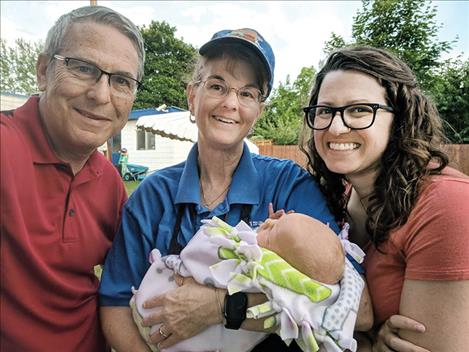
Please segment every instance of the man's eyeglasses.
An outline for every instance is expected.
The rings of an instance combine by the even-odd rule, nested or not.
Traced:
[[[91,85],[97,83],[105,73],[108,77],[108,83],[111,88],[113,95],[128,98],[134,96],[141,84],[138,80],[119,73],[111,73],[103,70],[93,64],[83,60],[69,57],[65,57],[55,54],[53,58],[64,62],[68,72],[69,72],[79,80]]]
[[[230,87],[222,80],[215,78],[210,78],[204,81],[198,81],[194,84],[202,84],[207,94],[212,97],[220,99],[226,96],[233,90],[234,90],[238,98],[240,104],[246,107],[252,107],[257,105],[265,99],[260,90],[254,87],[246,86],[238,89]]]
[[[337,112],[339,112],[344,125],[352,130],[357,130],[366,129],[373,125],[376,115],[377,109],[382,109],[389,112],[394,112],[393,108],[385,105],[374,103],[360,103],[358,104],[352,104],[340,107],[332,107],[324,105],[315,105],[303,108],[306,121],[309,127],[315,130],[324,130],[330,127]]]

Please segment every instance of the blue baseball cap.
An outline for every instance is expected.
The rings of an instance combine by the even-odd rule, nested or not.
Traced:
[[[251,49],[254,49],[255,53],[260,57],[262,62],[265,66],[268,76],[269,81],[268,84],[268,89],[266,97],[268,97],[272,89],[274,77],[275,57],[272,49],[269,43],[256,30],[248,28],[241,28],[243,29],[229,30],[222,30],[214,34],[209,42],[205,43],[199,50],[199,54],[203,55],[211,48],[221,43],[236,42],[242,44]]]

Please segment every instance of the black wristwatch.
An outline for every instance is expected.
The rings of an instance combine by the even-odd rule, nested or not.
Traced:
[[[225,328],[230,329],[238,330],[243,322],[246,318],[246,314],[248,302],[247,294],[243,292],[238,292],[232,295],[225,294],[224,307]]]

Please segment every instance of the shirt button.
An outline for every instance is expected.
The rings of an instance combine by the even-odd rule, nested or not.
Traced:
[[[75,210],[74,209],[70,209],[69,212],[69,216],[73,217],[75,214]]]

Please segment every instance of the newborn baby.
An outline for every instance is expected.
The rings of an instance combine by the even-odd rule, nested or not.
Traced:
[[[273,324],[279,325],[278,333],[288,344],[294,337],[304,351],[318,351],[317,339],[329,351],[356,350],[356,345],[353,336],[353,327],[363,284],[359,275],[345,258],[342,244],[339,238],[329,227],[310,217],[299,213],[283,215],[279,220],[269,219],[259,227],[257,234],[242,221],[234,228],[215,217],[206,222],[178,256],[172,255],[161,258],[158,250],[153,250],[150,259],[152,264],[131,301],[133,316],[143,337],[148,340],[150,334],[158,330],[158,325],[149,329],[141,326],[141,320],[153,311],[141,307],[145,300],[177,287],[173,279],[174,270],[182,276],[193,276],[197,282],[222,288],[227,288],[230,294],[240,291],[265,293],[270,300],[261,307],[250,307],[247,313],[248,317],[257,318],[274,314]],[[230,352],[249,351],[265,337],[266,333],[225,329],[221,324],[212,326],[198,335],[181,342],[164,351],[225,351]],[[339,304],[344,314],[339,318],[328,313],[328,307],[335,306],[343,290],[352,290],[353,299]],[[150,345],[153,351],[158,351],[154,345]],[[336,284],[340,281],[342,287]]]
[[[279,219],[269,219],[260,226],[257,231],[257,242],[259,246],[266,248],[274,252],[284,259],[292,266],[307,276],[323,283],[330,284],[335,284],[339,282],[343,275],[345,262],[345,257],[342,245],[339,238],[328,226],[317,220],[309,216],[298,213],[291,213],[283,216]]]

